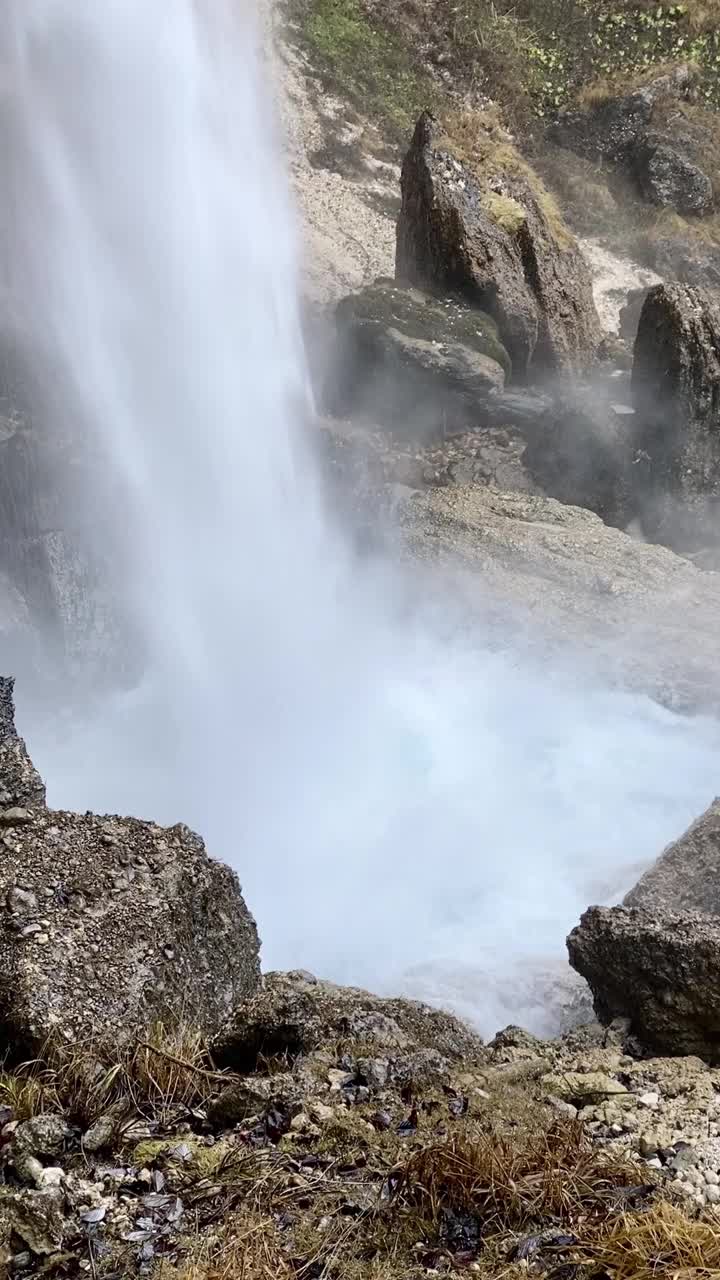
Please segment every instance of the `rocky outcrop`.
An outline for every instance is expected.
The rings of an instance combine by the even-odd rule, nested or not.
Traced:
[[[377,997],[366,991],[319,980],[305,971],[267,973],[256,997],[238,1008],[233,1018],[221,1031],[213,1046],[213,1056],[219,1064],[241,1072],[254,1071],[259,1058],[283,1054],[293,1058],[310,1053],[324,1043],[346,1039],[358,1047],[364,1042],[386,1052],[433,1051],[453,1062],[476,1060],[482,1046],[482,1039],[459,1019],[450,1014],[409,999]]]
[[[633,183],[641,197],[659,207],[671,208],[684,215],[701,216],[710,212],[714,204],[713,181],[703,167],[710,142],[709,130],[691,119],[680,110],[680,103],[691,91],[694,77],[690,67],[679,67],[669,74],[661,76],[629,93],[605,98],[586,109],[570,109],[562,112],[548,131],[549,140],[589,160],[607,162]]]
[[[403,499],[396,508],[408,554],[420,563],[440,571],[467,613],[480,621],[487,636],[497,618],[498,635],[506,637],[509,626],[522,628],[527,647],[543,658],[570,648],[583,653],[587,666],[609,685],[641,689],[674,708],[720,708],[720,676],[717,669],[717,630],[720,625],[720,582],[716,575],[704,573],[665,548],[646,544],[606,525],[592,512],[529,494],[499,492],[477,487],[444,487]]]
[[[646,532],[654,539],[684,549],[718,540],[717,514],[720,495],[720,308],[710,294],[690,286],[666,285],[651,288],[642,309],[636,338],[632,385],[636,413],[635,444],[637,452],[636,499]]]
[[[608,388],[585,386],[579,390],[557,395],[538,428],[530,432],[523,462],[538,487],[548,495],[564,503],[585,507],[601,516],[606,523],[622,527],[626,524],[633,474],[632,469],[635,416],[631,407],[620,402],[621,390],[616,401]]]
[[[530,371],[576,373],[592,360],[600,336],[589,271],[578,247],[537,179],[508,144],[487,131],[484,135],[481,119],[465,121],[466,146],[450,135],[434,117],[425,112],[418,121],[402,170],[402,203],[397,226],[396,276],[399,282],[436,290],[457,292],[492,316],[511,358],[514,377],[524,379]]]
[[[567,939],[570,964],[586,979],[593,993],[595,1009],[601,1021],[608,1023],[618,1017],[630,1019],[631,1028],[647,1049],[670,1054],[692,1054],[714,1063],[720,1061],[720,919],[689,914],[657,914],[640,909],[624,907],[605,908],[591,907]]]
[[[239,1000],[253,993],[259,978],[258,942],[255,924],[244,903],[234,872],[207,857],[202,840],[182,824],[168,829],[133,819],[75,814],[45,809],[43,786],[14,730],[10,681],[0,688],[0,785],[4,794],[0,817],[3,849],[0,861],[0,1039],[13,1056],[34,1054],[53,1038],[73,1042],[84,1037],[98,1044],[122,1044],[148,1029],[157,1019],[190,1021],[209,1036],[218,1030]]]
[[[456,298],[432,296],[415,289],[401,289],[391,280],[380,280],[356,294],[343,298],[336,309],[340,353],[324,398],[337,416],[360,412],[417,439],[459,430],[482,420],[483,405],[502,391],[510,363],[493,319]]]
[[[657,913],[694,912],[720,917],[720,799],[716,798],[704,814],[699,817],[679,839],[668,846],[653,866],[646,871],[637,884],[625,897],[623,905],[643,908]]]

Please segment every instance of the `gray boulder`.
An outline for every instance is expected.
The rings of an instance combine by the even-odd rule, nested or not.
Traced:
[[[202,840],[182,824],[168,829],[134,819],[75,814],[45,809],[42,784],[13,728],[11,681],[1,687],[2,741],[0,783],[7,800],[0,812],[3,852],[0,862],[0,1036],[13,1056],[39,1053],[49,1040],[71,1041],[86,1037],[98,1044],[118,1045],[147,1030],[156,1021],[185,1020],[210,1036],[223,1024],[238,1001],[254,992],[259,981],[258,940],[255,924],[244,903],[235,873],[207,857]]]
[[[596,1013],[605,1024],[617,1018],[629,1018],[631,1031],[653,1054],[696,1055],[713,1063],[720,1062],[720,919],[689,914],[656,914],[645,910],[626,907],[603,908],[591,906],[567,940],[570,964],[586,979],[592,991]]]
[[[396,276],[399,282],[426,288],[459,292],[495,319],[502,343],[509,352],[515,377],[522,381],[530,371],[576,373],[591,363],[600,340],[600,326],[592,295],[590,272],[575,242],[537,178],[506,141],[483,129],[482,119],[465,127],[471,142],[453,136],[427,111],[420,118],[402,168],[402,203],[397,225]]]
[[[339,415],[364,413],[392,428],[420,439],[476,424],[483,417],[483,405],[501,393],[511,362],[500,341],[494,320],[455,297],[435,297],[416,289],[399,288],[392,280],[380,279],[360,292],[342,299],[336,309],[339,345],[332,386],[325,392],[332,411]]]
[[[684,550],[717,540],[720,493],[720,307],[710,294],[691,286],[664,284],[650,289],[642,308],[635,345],[632,386],[636,417],[635,440],[638,462],[635,472],[636,503],[646,531],[652,538]]]
[[[720,917],[720,798],[716,798],[704,814],[696,820],[680,838],[668,846],[653,866],[648,869],[636,885],[625,897],[623,905],[643,908],[660,914],[675,911],[701,913]]]
[[[485,635],[492,636],[496,619],[499,642],[506,643],[509,627],[521,629],[527,645],[543,659],[556,653],[580,652],[598,678],[614,686],[637,689],[676,709],[720,709],[720,678],[717,661],[717,636],[720,625],[720,576],[703,572],[665,547],[650,545],[606,525],[592,512],[531,494],[504,493],[476,486],[435,488],[401,500],[395,508],[408,554],[434,576],[438,572],[458,600],[460,609],[483,626]]]
[[[479,1056],[483,1043],[479,1036],[457,1017],[410,999],[378,997],[363,990],[323,981],[304,971],[267,973],[256,996],[239,1007],[218,1036],[213,1046],[213,1056],[218,1063],[244,1073],[256,1070],[258,1057],[284,1054],[294,1057],[305,1055],[322,1045],[345,1039],[353,1042],[356,1052],[381,1051],[436,1050],[450,1061],[471,1061]]]

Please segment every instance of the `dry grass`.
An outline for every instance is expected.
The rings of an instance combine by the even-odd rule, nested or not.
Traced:
[[[170,1026],[157,1022],[146,1039],[130,1045],[113,1058],[104,1047],[48,1044],[41,1058],[30,1061],[0,1075],[0,1103],[11,1107],[16,1119],[25,1119],[46,1111],[66,1111],[75,1122],[86,1128],[111,1106],[118,1108],[124,1104],[128,1112],[150,1117],[168,1124],[179,1114],[202,1107],[223,1082],[231,1078],[228,1074],[214,1071],[202,1036],[195,1029],[182,1025]]]
[[[483,1235],[522,1229],[553,1218],[569,1225],[581,1217],[606,1218],[619,1189],[638,1185],[638,1168],[621,1157],[610,1156],[594,1146],[580,1124],[556,1124],[549,1128],[519,1133],[490,1133],[475,1142],[455,1138],[415,1153],[393,1173],[391,1182],[396,1199],[422,1207],[436,1221],[447,1207],[458,1213],[472,1213],[483,1223]]]
[[[448,139],[454,152],[472,168],[482,180],[483,176],[492,177],[501,174],[515,175],[527,188],[542,212],[557,246],[563,250],[574,246],[575,241],[563,217],[558,202],[548,190],[537,173],[520,154],[503,126],[499,110],[495,107],[482,111],[463,111],[450,114],[444,122]]]
[[[646,1213],[622,1215],[606,1226],[598,1242],[585,1251],[592,1261],[595,1275],[610,1274],[614,1280],[658,1280],[661,1276],[674,1280],[716,1280],[720,1275],[720,1223],[706,1218],[693,1219],[671,1203],[660,1202]]]
[[[573,100],[574,105],[586,109],[600,106],[612,99],[625,96],[662,77],[672,75],[680,65],[687,66],[698,76],[700,71],[696,64],[689,62],[680,63],[676,60],[655,63],[643,69],[623,69],[614,74],[601,77],[580,88]],[[676,96],[673,100],[673,105],[677,108],[678,102]]]
[[[276,1222],[271,1216],[258,1216],[244,1213],[235,1217],[219,1231],[201,1239],[189,1247],[186,1258],[177,1265],[161,1263],[157,1275],[157,1280],[291,1280],[295,1280],[297,1274],[283,1250]]]

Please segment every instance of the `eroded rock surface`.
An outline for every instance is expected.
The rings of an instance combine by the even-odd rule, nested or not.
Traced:
[[[475,151],[469,153],[432,115],[421,115],[402,169],[402,204],[397,227],[396,276],[399,282],[442,290],[457,291],[493,316],[512,361],[514,377],[524,379],[530,370],[575,373],[590,363],[601,337],[589,270],[577,245],[553,207],[549,205],[531,171],[520,162],[509,162],[513,149],[489,144],[479,149],[483,123],[469,129]]]
[[[226,1021],[237,1001],[253,992],[260,976],[256,926],[243,901],[235,873],[207,856],[202,840],[182,824],[168,829],[129,818],[80,815],[44,808],[44,787],[14,729],[11,680],[0,686],[0,783],[5,797],[0,822],[3,849],[0,861],[0,1025],[3,1041],[13,1055],[38,1052],[50,1038],[122,1044],[160,1019],[189,1020],[211,1035]]]
[[[392,280],[380,280],[357,294],[342,299],[336,310],[339,333],[339,357],[333,379],[332,406],[337,412],[364,412],[418,440],[460,429],[482,418],[483,404],[501,393],[511,365],[493,319],[455,297],[435,297],[416,289],[401,289]]]
[[[710,806],[688,829],[679,839],[670,844],[624,899],[624,905],[643,908],[660,913],[679,911],[697,912],[720,917],[720,799],[716,798]]]
[[[664,284],[650,290],[642,308],[636,340],[632,384],[636,414],[635,443],[638,456],[636,498],[645,529],[653,539],[684,548],[718,540],[717,517],[720,510],[720,308],[711,294],[690,286]]]
[[[232,1020],[217,1036],[213,1050],[214,1058],[223,1065],[243,1072],[254,1070],[259,1057],[283,1053],[296,1057],[310,1052],[324,1042],[345,1038],[355,1043],[365,1041],[388,1051],[431,1050],[452,1061],[475,1060],[482,1047],[482,1039],[463,1022],[453,1015],[409,999],[378,997],[366,991],[319,980],[312,974],[297,971],[267,973],[256,996],[238,1008]]]
[[[624,906],[611,908],[591,907],[567,939],[570,963],[587,981],[593,993],[596,1013],[603,1023],[625,1017],[644,1047],[654,1052],[698,1056],[713,1063],[720,1062],[720,918],[652,911]]]

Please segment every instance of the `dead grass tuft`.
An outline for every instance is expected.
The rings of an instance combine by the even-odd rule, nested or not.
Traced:
[[[661,1275],[677,1280],[716,1280],[720,1273],[720,1223],[703,1217],[693,1219],[676,1206],[666,1202],[660,1202],[644,1214],[625,1214],[610,1223],[598,1243],[587,1250],[595,1269],[591,1274],[595,1276],[610,1274],[614,1280],[657,1280]]]
[[[415,1153],[392,1174],[391,1183],[396,1200],[418,1205],[436,1221],[444,1211],[473,1214],[482,1223],[483,1235],[525,1228],[549,1218],[569,1224],[581,1217],[605,1217],[618,1196],[618,1189],[637,1186],[639,1170],[626,1159],[603,1152],[595,1147],[580,1124],[556,1124],[547,1129],[517,1133],[489,1133],[478,1140],[451,1139]]]
[[[296,1273],[282,1247],[281,1237],[274,1219],[270,1216],[255,1216],[244,1213],[232,1219],[221,1231],[204,1237],[189,1247],[186,1258],[178,1264],[161,1263],[157,1275],[157,1280],[291,1280],[295,1280]]]
[[[538,174],[520,153],[503,125],[499,109],[493,107],[483,111],[464,111],[451,113],[443,123],[453,151],[475,171],[481,179],[507,174],[519,178],[542,211],[557,246],[562,250],[574,246],[575,241],[565,222],[557,200],[548,190]]]
[[[63,1044],[48,1044],[41,1057],[0,1074],[0,1103],[11,1107],[16,1119],[26,1119],[46,1111],[66,1111],[74,1122],[84,1127],[91,1125],[108,1107],[126,1105],[127,1110],[167,1124],[178,1115],[204,1106],[221,1083],[230,1079],[229,1073],[213,1071],[206,1043],[195,1029],[181,1024],[172,1026],[157,1022],[145,1040],[135,1042],[113,1057],[105,1047],[88,1044],[70,1047]]]

